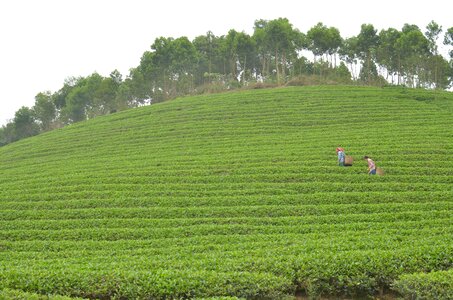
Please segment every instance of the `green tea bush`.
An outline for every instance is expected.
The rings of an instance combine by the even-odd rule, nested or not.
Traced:
[[[182,299],[234,297],[248,299],[285,299],[290,295],[366,298],[388,291],[403,274],[422,273],[432,274],[453,268],[453,189],[453,133],[453,94],[448,92],[349,86],[306,86],[247,90],[181,98],[100,117],[0,147],[0,290],[41,295],[58,295],[100,299]],[[353,167],[338,167],[335,149],[338,145],[345,147],[346,154],[354,157]],[[369,176],[363,155],[370,155],[385,172],[385,176]]]
[[[453,299],[453,269],[446,271],[436,271],[428,273],[424,273],[406,274],[399,277],[392,285],[393,289],[398,292],[406,299]]]

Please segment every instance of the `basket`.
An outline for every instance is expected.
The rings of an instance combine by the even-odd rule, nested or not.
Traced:
[[[353,164],[353,157],[351,156],[345,156],[345,160],[344,165],[347,166],[352,166]]]
[[[376,167],[376,174],[380,176],[383,176],[385,172],[384,171],[384,170],[378,167],[377,169]]]

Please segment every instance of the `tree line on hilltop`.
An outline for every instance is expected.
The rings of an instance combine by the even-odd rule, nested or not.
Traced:
[[[401,30],[390,28],[378,32],[372,24],[363,24],[358,35],[344,39],[337,28],[318,23],[305,33],[298,30],[285,18],[255,21],[253,35],[231,29],[226,35],[216,36],[210,31],[190,41],[187,37],[171,38],[160,37],[155,40],[150,51],[145,51],[138,66],[129,70],[129,74],[125,77],[116,69],[106,78],[96,72],[86,77],[71,77],[66,79],[61,89],[53,93],[49,91],[37,93],[33,108],[23,107],[18,110],[12,120],[0,128],[0,146],[69,124],[129,108],[163,101],[180,96],[224,91],[243,87],[254,88],[284,85],[333,84],[398,85],[423,88],[446,89],[453,85],[453,26],[442,35],[442,27],[433,21],[428,24],[424,33],[417,25],[405,24]],[[449,47],[449,58],[442,56],[438,48],[439,42]],[[310,59],[303,55],[308,54]]]

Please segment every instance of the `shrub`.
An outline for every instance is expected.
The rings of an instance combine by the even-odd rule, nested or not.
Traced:
[[[393,289],[401,294],[406,299],[453,299],[453,269],[446,271],[439,271],[428,273],[418,273],[403,275],[393,283]]]

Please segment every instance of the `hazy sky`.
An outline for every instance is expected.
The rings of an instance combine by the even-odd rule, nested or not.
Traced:
[[[130,68],[137,66],[144,51],[148,50],[158,36],[178,38],[186,35],[190,40],[211,30],[217,36],[224,35],[231,29],[252,34],[254,21],[258,19],[272,20],[282,17],[287,18],[299,31],[306,32],[318,22],[322,22],[327,26],[337,27],[344,38],[359,34],[361,24],[372,23],[378,30],[393,27],[400,30],[405,23],[416,24],[424,31],[427,24],[433,19],[445,29],[453,26],[453,1],[436,0],[426,1],[388,1],[345,0],[299,1],[277,0],[273,1],[237,0],[220,1],[182,0],[149,1],[141,0],[1,0],[0,8],[0,125],[4,125],[21,106],[33,107],[35,94],[45,91],[55,92],[63,86],[65,78],[72,76],[87,76],[96,71],[106,77],[116,68],[126,77]]]

